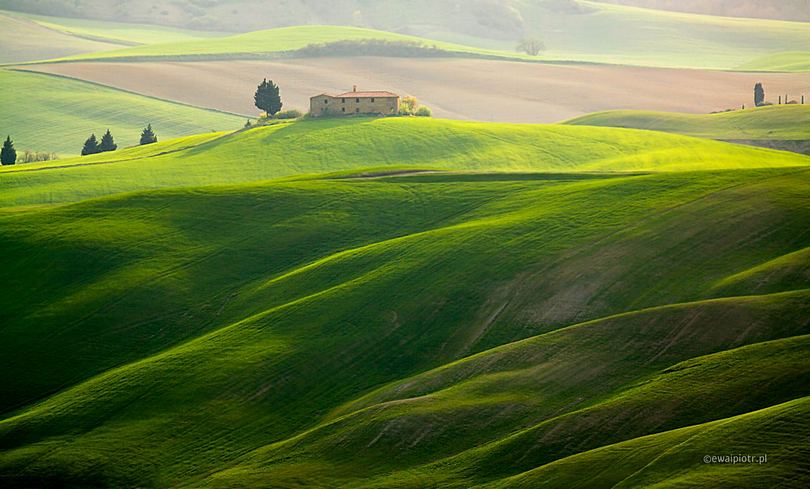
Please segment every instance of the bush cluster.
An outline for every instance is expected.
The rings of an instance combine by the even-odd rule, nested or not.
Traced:
[[[40,152],[33,152],[28,150],[24,150],[22,155],[18,155],[17,159],[17,163],[24,163],[45,162],[60,159],[56,153]]]
[[[382,56],[405,57],[432,56],[447,56],[455,53],[421,42],[416,41],[373,39],[362,39],[360,40],[343,40],[325,43],[318,43],[310,44],[291,53],[296,56],[301,57],[346,56]]]
[[[275,114],[272,119],[282,120],[297,119],[302,117],[304,115],[301,111],[294,109],[289,110],[281,111]]]
[[[399,116],[432,117],[432,112],[429,107],[421,105],[415,97],[408,96],[401,98]]]

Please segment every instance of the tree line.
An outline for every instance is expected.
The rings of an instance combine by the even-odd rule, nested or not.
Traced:
[[[19,156],[10,135],[8,135],[0,150],[0,163],[3,165],[13,165],[17,163],[27,163],[43,161],[48,161],[58,159],[57,155],[53,153],[48,153],[25,151]],[[84,156],[106,152],[115,151],[118,147],[110,130],[108,129],[99,141],[94,133],[85,141],[80,155]],[[152,144],[157,142],[158,138],[152,128],[151,123],[141,132],[140,145]]]

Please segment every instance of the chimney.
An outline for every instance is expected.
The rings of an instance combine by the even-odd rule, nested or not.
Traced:
[[[353,92],[357,92],[357,85],[353,85]]]

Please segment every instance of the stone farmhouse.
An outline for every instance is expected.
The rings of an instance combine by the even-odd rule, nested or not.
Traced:
[[[355,85],[352,91],[336,95],[320,94],[310,98],[310,115],[314,117],[325,116],[358,115],[393,115],[398,113],[400,106],[400,99],[399,95],[386,91],[358,91]]]

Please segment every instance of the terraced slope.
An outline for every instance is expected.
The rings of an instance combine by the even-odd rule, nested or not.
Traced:
[[[110,128],[120,148],[138,144],[141,130],[150,122],[161,138],[171,138],[215,130],[236,129],[245,124],[242,117],[226,113],[202,109],[146,97],[89,83],[77,81],[55,76],[5,70],[0,71],[0,132],[11,135],[19,150],[46,151],[69,155],[78,155],[87,137],[94,132],[98,137]]]
[[[796,167],[632,174],[440,173],[381,176],[377,170],[223,186],[190,187],[116,195],[58,207],[23,210],[0,217],[0,278],[10,289],[29,293],[0,295],[0,480],[11,486],[200,487],[468,487],[479,484],[566,487],[589,464],[607,469],[594,474],[601,482],[636,487],[656,481],[698,484],[707,477],[740,487],[805,486],[806,470],[809,282],[801,277],[810,240],[810,169]],[[731,450],[774,456],[767,467],[706,466],[695,456]],[[580,138],[580,146],[615,163],[647,152],[640,138],[607,147]],[[683,143],[682,168],[709,167],[711,141],[664,136]],[[307,129],[314,139],[297,134],[302,152],[334,130],[334,122],[247,131],[241,137]],[[349,126],[423,124],[453,141],[460,137],[442,122],[391,120]],[[196,146],[187,157],[217,161],[228,138]],[[754,270],[793,268],[761,285]],[[471,162],[487,151],[481,143],[464,147]],[[799,157],[741,147],[736,159],[745,154]],[[137,161],[82,167],[102,171]],[[161,160],[162,166],[187,171],[177,160]],[[585,153],[565,153],[571,169]],[[31,172],[56,176],[79,168]],[[492,128],[519,134],[523,127]],[[542,139],[526,127],[526,138]]]
[[[192,185],[233,184],[290,176],[375,168],[382,171],[401,170],[451,170],[545,172],[647,172],[808,166],[810,159],[802,156],[674,135],[623,129],[548,125],[494,124],[411,118],[353,118],[332,120],[306,120],[250,129],[218,138],[179,142],[169,152],[164,146],[61,161],[37,167],[22,166],[0,169],[0,178],[6,190],[0,195],[0,208],[11,209],[15,206],[71,202],[91,197],[131,191]]]
[[[566,124],[608,127],[616,127],[642,129],[722,140],[810,140],[810,105],[784,105],[780,106],[753,108],[724,113],[700,115],[644,111],[610,111],[591,114],[567,121]]]

